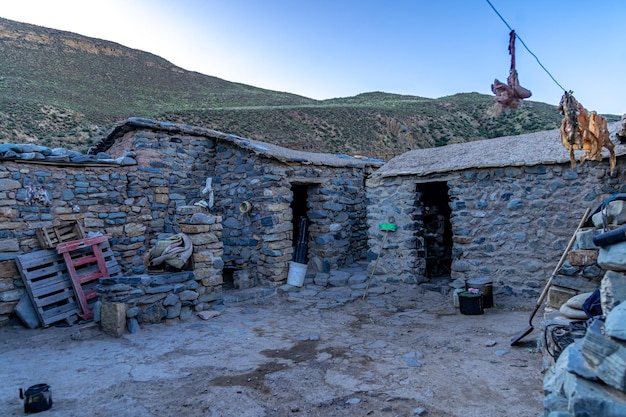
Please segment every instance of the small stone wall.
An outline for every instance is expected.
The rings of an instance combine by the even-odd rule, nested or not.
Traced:
[[[383,178],[367,188],[370,259],[372,265],[379,256],[376,274],[387,275],[406,281],[426,281],[426,255],[424,239],[419,233],[424,230],[422,206],[418,201],[416,189],[418,182],[443,182],[447,184],[453,237],[451,278],[464,280],[488,276],[494,282],[494,291],[536,298],[565,248],[575,228],[587,207],[597,205],[612,194],[626,191],[623,162],[618,161],[619,176],[615,178],[608,177],[606,164],[588,161],[575,169],[565,164],[543,165],[524,167],[470,169],[455,173],[416,176],[412,175]],[[384,247],[380,248],[385,233],[379,230],[379,223],[395,223],[399,228],[394,232],[389,232]]]
[[[177,319],[186,320],[195,312],[210,310],[214,304],[222,299],[222,270],[223,262],[221,258],[223,254],[221,217],[202,213],[199,206],[182,206],[176,210],[181,231],[189,237],[193,244],[192,266],[194,270],[170,273],[146,274],[100,279],[97,289],[102,308],[101,317],[103,329],[114,336],[120,336],[126,327],[131,334],[137,332],[143,324],[159,323],[167,319]]]

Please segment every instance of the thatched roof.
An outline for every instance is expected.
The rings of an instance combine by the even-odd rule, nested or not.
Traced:
[[[293,150],[272,144],[240,137],[235,135],[229,134],[206,128],[184,124],[178,124],[145,118],[131,117],[115,126],[107,137],[89,151],[90,154],[96,154],[100,152],[105,152],[119,139],[129,132],[138,128],[145,128],[177,134],[213,138],[251,151],[260,156],[278,160],[282,162],[309,165],[315,165],[339,167],[350,167],[363,168],[367,166],[376,168],[382,165],[382,160],[368,158],[362,159],[346,155],[322,153],[316,153]]]
[[[409,151],[392,159],[372,175],[373,180],[389,177],[406,175],[425,176],[431,174],[457,171],[474,168],[484,168],[539,165],[548,164],[569,163],[569,152],[562,146],[558,129],[514,136],[510,136],[431,148]],[[615,151],[618,156],[626,153],[626,146],[616,143],[613,139],[620,126],[620,122],[609,123],[609,128],[612,140],[616,144]],[[603,156],[608,158],[609,152],[604,148]],[[576,151],[577,159],[583,151]]]

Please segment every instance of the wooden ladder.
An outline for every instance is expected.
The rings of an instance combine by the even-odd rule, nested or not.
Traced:
[[[112,236],[108,235],[98,236],[60,243],[56,247],[57,253],[63,255],[79,305],[80,311],[79,316],[85,320],[89,320],[93,318],[93,313],[92,308],[88,305],[88,300],[97,297],[96,289],[84,290],[83,285],[103,277],[108,277],[109,274],[100,244],[108,240]],[[71,255],[74,251],[74,257]]]

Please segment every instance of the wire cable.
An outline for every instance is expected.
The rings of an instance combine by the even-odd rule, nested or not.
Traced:
[[[516,31],[516,36],[522,44],[527,51],[532,55],[540,66],[549,76],[554,82],[558,86],[565,92],[567,91],[552,75],[544,66],[540,61],[536,55],[530,50],[521,38]],[[513,30],[506,20],[502,16],[489,0],[486,0],[487,2],[493,10],[504,23],[508,28],[509,30]]]

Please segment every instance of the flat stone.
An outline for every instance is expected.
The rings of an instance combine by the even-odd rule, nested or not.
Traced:
[[[178,296],[181,301],[192,301],[197,299],[199,295],[196,291],[188,290],[186,290],[179,293]]]
[[[563,304],[560,308],[559,310],[565,317],[576,320],[584,320],[588,319],[588,318],[585,312],[581,310],[571,308],[567,304]]]
[[[332,271],[330,274],[329,281],[328,279],[328,284],[335,287],[338,287],[347,285],[350,274],[346,272],[342,271]]]
[[[183,272],[170,273],[166,274],[162,274],[151,276],[152,284],[155,285],[164,285],[168,284],[185,282],[194,279],[194,275],[193,271],[181,271]]]
[[[215,317],[219,316],[221,314],[219,311],[211,310],[209,311],[202,311],[197,313],[198,317],[199,317],[203,320],[208,320]]]
[[[577,339],[572,343],[560,354],[565,355],[564,359],[565,363],[565,369],[570,372],[572,372],[581,377],[591,380],[597,380],[599,379],[593,369],[587,363],[581,351],[583,343],[583,339]]]
[[[171,319],[179,317],[182,309],[182,302],[178,302],[173,305],[168,306],[167,309],[167,313],[166,318]]]
[[[19,301],[14,308],[14,310],[19,319],[23,322],[25,326],[31,329],[34,329],[40,326],[40,321],[36,311],[28,295],[25,292],[21,297]]]
[[[609,315],[613,308],[619,304],[624,300],[626,300],[626,274],[614,271],[607,271],[602,279],[600,287],[602,311],[605,316]]]
[[[139,308],[135,306],[136,307],[131,307],[127,309],[126,316],[128,318],[132,318],[137,316],[139,312]]]
[[[129,333],[134,334],[138,332],[140,330],[140,326],[138,320],[135,318],[131,318],[127,320],[127,326]]]
[[[615,244],[600,248],[597,260],[598,265],[605,270],[626,271],[626,242],[620,242]]]
[[[161,303],[154,303],[144,308],[143,308],[139,315],[142,323],[158,323],[162,322],[167,315],[167,311],[165,307],[163,307]]]
[[[572,309],[583,310],[582,306],[589,296],[591,296],[592,292],[589,292],[585,293],[579,294],[569,299],[566,304]]]
[[[179,302],[179,297],[175,294],[168,294],[162,302],[163,305],[167,307],[168,306],[172,306]]]
[[[609,388],[600,384],[589,381],[574,374],[565,372],[564,389],[565,396],[569,399],[568,410],[573,416],[591,416],[614,417],[621,417],[626,416],[626,396],[622,393]]]
[[[622,302],[611,310],[605,321],[605,330],[606,334],[612,337],[617,338],[622,340],[626,340],[626,303]]]
[[[592,229],[583,230],[579,231],[576,235],[576,247],[583,250],[590,249],[596,250],[600,248],[593,243],[593,238],[598,235],[602,233],[599,229],[591,228]]]

